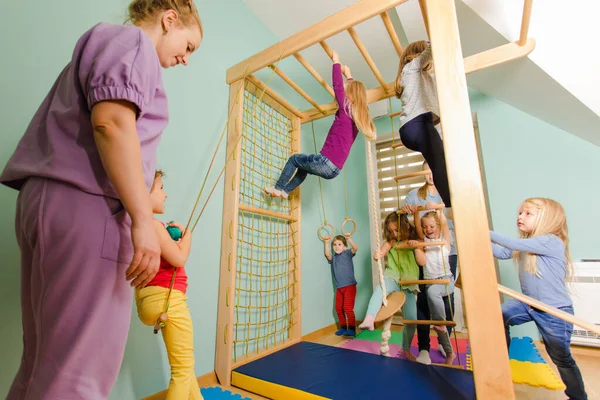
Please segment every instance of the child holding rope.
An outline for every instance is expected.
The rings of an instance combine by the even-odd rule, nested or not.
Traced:
[[[171,368],[171,376],[166,399],[203,399],[195,375],[193,340],[193,328],[191,316],[186,301],[187,277],[184,267],[190,254],[192,237],[190,230],[175,222],[170,222],[169,225],[180,229],[183,235],[176,243],[172,238],[163,223],[155,219],[154,224],[159,239],[161,251],[161,261],[159,271],[146,287],[135,291],[138,316],[143,323],[150,326],[163,322],[162,334]],[[162,178],[165,174],[160,169],[156,172],[150,195],[154,214],[164,214],[164,205],[167,195],[163,189]],[[168,319],[163,316],[168,306]]]
[[[353,79],[349,68],[344,66],[348,80],[345,86],[342,74],[342,66],[338,55],[334,50],[333,55],[333,65],[332,78],[335,97],[339,107],[320,153],[316,154],[294,154],[288,159],[280,176],[274,187],[265,187],[265,193],[270,196],[287,198],[289,194],[305,180],[308,174],[316,175],[326,179],[333,179],[339,174],[343,167],[359,131],[363,132],[368,140],[375,140],[376,130],[370,116],[365,85],[361,82]]]
[[[494,232],[490,232],[494,257],[501,259],[512,259],[518,264],[521,289],[524,294],[570,314],[574,314],[573,304],[566,287],[565,280],[574,274],[570,256],[567,221],[563,207],[556,201],[544,198],[529,198],[522,203],[519,210],[517,221],[520,239],[513,239]],[[570,341],[573,328],[573,324],[531,307],[517,300],[512,299],[501,304],[506,334],[507,345],[510,346],[510,326],[519,325],[533,321],[539,330],[548,354],[557,367],[562,380],[566,387],[565,394],[572,400],[586,400],[587,396],[580,370],[570,352]]]
[[[425,41],[416,41],[408,45],[401,55],[395,87],[396,95],[402,102],[402,113],[400,117],[400,137],[403,145],[410,149],[421,153],[431,168],[436,186],[447,209],[451,207],[451,203],[444,150],[442,140],[434,125],[439,122],[439,114],[436,86],[434,77],[431,72],[433,65],[431,45]]]
[[[354,309],[357,284],[354,273],[354,267],[352,259],[359,248],[352,239],[350,233],[344,236],[340,235],[334,237],[332,246],[330,246],[330,236],[324,238],[324,250],[325,256],[332,267],[333,280],[336,287],[336,296],[335,307],[340,323],[340,328],[336,333],[337,336],[356,336],[356,327]],[[330,253],[333,246],[334,254]],[[348,244],[352,246],[348,250]]]
[[[391,212],[384,221],[384,235],[385,241],[380,250],[375,253],[373,258],[377,261],[387,255],[387,264],[384,271],[386,294],[402,291],[406,297],[402,310],[403,317],[408,320],[417,320],[416,294],[419,290],[418,284],[399,286],[399,280],[415,280],[419,278],[419,269],[412,249],[396,249],[395,244],[413,240],[418,238],[414,229],[410,223],[406,214],[398,216],[396,212]],[[383,299],[382,288],[379,284],[375,289],[369,302],[365,319],[359,327],[364,330],[373,330],[375,318],[382,305]],[[403,352],[408,359],[415,360],[414,356],[409,352],[415,330],[415,325],[406,325],[403,330]]]
[[[415,225],[418,236],[428,242],[436,242],[441,241],[445,244],[415,249],[415,256],[417,263],[423,267],[423,277],[427,280],[449,280],[449,284],[439,284],[427,285],[427,299],[432,320],[441,321],[446,321],[446,314],[444,302],[444,297],[448,297],[454,292],[454,278],[449,267],[449,254],[451,247],[452,239],[446,218],[441,210],[428,212],[419,219],[418,214],[418,206],[414,205],[411,210],[415,215]],[[445,363],[451,366],[456,356],[450,342],[448,331],[444,325],[432,326],[437,332],[439,341],[442,346],[446,356]],[[417,245],[418,241],[409,241],[409,245],[413,246]]]

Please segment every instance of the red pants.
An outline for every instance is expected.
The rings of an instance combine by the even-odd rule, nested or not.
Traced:
[[[356,295],[356,284],[348,286],[336,289],[336,300],[335,309],[340,322],[340,328],[348,327],[349,328],[355,328],[356,323],[355,320],[354,308]]]

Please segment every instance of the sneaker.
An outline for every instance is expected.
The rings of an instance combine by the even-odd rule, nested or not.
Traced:
[[[356,336],[356,332],[355,329],[348,329],[342,334],[345,336],[354,337]]]
[[[344,328],[339,329],[337,332],[335,332],[336,337],[337,336],[342,336],[346,331],[346,329]]]
[[[419,352],[419,356],[416,359],[417,362],[427,365],[430,365],[431,363],[431,359],[428,351],[426,350],[422,350]]]

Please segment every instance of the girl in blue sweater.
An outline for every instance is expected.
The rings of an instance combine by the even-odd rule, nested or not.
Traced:
[[[490,232],[494,256],[500,259],[513,259],[519,264],[519,277],[522,293],[570,314],[574,314],[573,306],[565,282],[566,278],[572,276],[572,265],[570,257],[567,222],[563,207],[556,201],[544,198],[529,198],[521,204],[517,220],[517,225],[521,239],[513,239],[494,232]],[[502,304],[502,311],[506,333],[507,344],[510,345],[509,327],[533,321],[539,330],[549,356],[555,364],[566,387],[566,395],[573,400],[586,400],[587,396],[580,371],[570,353],[570,341],[573,328],[572,324],[516,300],[512,299]]]

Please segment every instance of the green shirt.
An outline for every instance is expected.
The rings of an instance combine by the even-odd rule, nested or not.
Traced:
[[[419,280],[419,268],[414,255],[414,251],[411,249],[402,249],[398,250],[394,247],[389,251],[388,256],[387,265],[384,272],[384,276],[392,279],[396,281],[403,280]],[[400,289],[406,289],[412,292],[419,291],[418,284],[412,285],[402,285]]]

